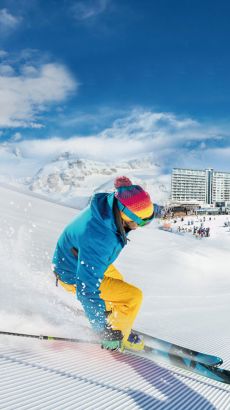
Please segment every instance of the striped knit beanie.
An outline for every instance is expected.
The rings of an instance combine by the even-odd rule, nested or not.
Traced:
[[[142,219],[149,218],[153,215],[154,207],[149,195],[141,186],[137,185],[133,185],[129,178],[122,176],[115,179],[114,185],[116,189],[115,196],[119,202],[129,209],[129,210]],[[132,221],[125,213],[121,211],[122,220],[123,219],[126,221]]]

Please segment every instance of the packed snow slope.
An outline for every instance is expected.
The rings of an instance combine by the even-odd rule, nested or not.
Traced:
[[[141,288],[144,294],[143,305],[135,324],[136,328],[161,338],[189,347],[217,355],[223,357],[225,368],[230,368],[230,355],[229,351],[230,331],[229,323],[230,309],[230,267],[229,263],[230,229],[224,225],[227,217],[219,216],[203,223],[210,228],[210,238],[197,239],[190,233],[167,232],[161,229],[161,222],[157,219],[150,225],[131,233],[129,245],[124,249],[116,263],[117,268],[124,274],[126,280]],[[73,296],[57,286],[50,268],[52,255],[57,238],[66,224],[79,212],[75,210],[15,191],[0,187],[0,263],[1,275],[0,298],[0,329],[5,331],[24,332],[69,337],[88,337],[86,333],[87,320],[76,313],[76,308],[80,306]],[[212,391],[218,383],[214,382],[206,393],[202,393],[209,401],[201,408],[210,409],[230,409],[229,392],[224,398],[224,405]],[[196,380],[204,379],[195,377],[191,383],[192,391],[198,391]],[[180,407],[179,403],[177,407],[147,407],[151,408],[165,408],[191,409],[196,407]],[[222,385],[218,389],[218,395],[225,391],[227,387]],[[85,348],[85,361],[89,354],[89,348]],[[38,408],[72,408],[70,407],[44,407]],[[155,367],[155,377],[160,376]],[[194,218],[194,222],[197,226],[200,222]],[[182,372],[186,381],[187,372]],[[78,406],[83,409],[93,408]],[[137,367],[142,367],[139,361]],[[211,386],[207,381],[205,386]]]

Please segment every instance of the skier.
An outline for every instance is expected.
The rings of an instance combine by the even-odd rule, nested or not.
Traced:
[[[151,222],[158,207],[153,204],[148,193],[140,185],[135,185],[126,177],[118,177],[114,183],[116,190],[112,193],[99,193],[94,195],[89,206],[78,215],[64,230],[57,243],[53,258],[53,268],[57,281],[68,290],[74,292],[81,303],[93,329],[100,334],[102,348],[112,350],[125,349],[142,350],[145,346],[142,338],[132,331],[132,326],[140,308],[142,300],[142,291],[136,287],[125,282],[122,275],[112,264],[127,243],[128,233]]]

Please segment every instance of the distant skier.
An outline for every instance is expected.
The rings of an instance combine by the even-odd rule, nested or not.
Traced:
[[[136,287],[125,282],[122,275],[112,264],[126,244],[128,232],[151,222],[156,212],[157,206],[153,204],[148,193],[140,185],[135,185],[126,177],[118,177],[115,181],[115,193],[101,193],[95,194],[89,206],[84,210],[65,228],[58,241],[53,258],[53,270],[59,282],[68,290],[76,293],[77,298],[82,304],[84,310],[94,330],[100,334],[103,348],[113,350],[128,348],[136,350],[143,350],[145,341],[131,330],[142,301],[142,291]]]

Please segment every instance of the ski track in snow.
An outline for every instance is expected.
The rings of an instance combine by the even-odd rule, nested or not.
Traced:
[[[154,221],[151,225],[129,234],[131,241],[121,254],[115,264],[128,281],[141,288],[144,294],[144,303],[135,324],[137,329],[181,345],[220,356],[224,359],[224,367],[230,369],[230,355],[229,351],[230,333],[229,321],[230,307],[230,266],[229,262],[230,234],[229,228],[223,226],[227,216],[219,216],[203,224],[211,228],[211,238],[196,239],[189,233],[179,235],[159,229],[159,221]],[[55,280],[50,268],[52,255],[57,239],[65,226],[79,211],[0,187],[0,238],[1,242],[0,253],[1,278],[0,297],[0,330],[70,337],[85,337],[85,328],[88,324],[87,320],[76,312],[80,305],[73,296],[55,285]],[[230,401],[228,406],[214,408],[230,409]]]

